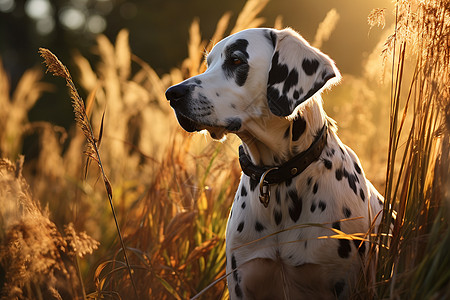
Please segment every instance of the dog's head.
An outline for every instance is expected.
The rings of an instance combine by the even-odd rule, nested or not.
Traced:
[[[169,88],[166,92],[166,97],[175,111],[179,123],[187,131],[191,132],[207,129],[213,138],[221,138],[227,132],[238,132],[244,130],[248,130],[247,125],[261,119],[284,118],[290,116],[299,106],[321,90],[340,79],[340,75],[332,60],[318,50],[310,46],[303,38],[291,29],[279,30],[261,28],[245,30],[232,35],[224,39],[215,45],[207,57],[207,70],[202,74],[195,76]]]

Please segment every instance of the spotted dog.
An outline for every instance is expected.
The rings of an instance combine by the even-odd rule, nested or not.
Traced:
[[[226,235],[226,250],[229,294],[231,299],[345,299],[350,295],[368,248],[368,242],[341,238],[326,238],[341,232],[349,234],[367,232],[372,221],[382,209],[382,197],[366,178],[357,155],[337,138],[335,122],[328,118],[322,107],[321,91],[339,81],[340,75],[333,61],[319,50],[312,47],[298,34],[290,29],[279,30],[260,28],[245,30],[229,36],[215,45],[207,57],[207,71],[168,88],[166,95],[181,126],[188,132],[208,130],[213,138],[220,139],[227,133],[234,133],[243,141],[238,153],[243,173],[229,216]]]

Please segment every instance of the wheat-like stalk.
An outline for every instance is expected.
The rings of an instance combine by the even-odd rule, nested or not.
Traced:
[[[87,115],[83,99],[80,96],[74,84],[70,73],[65,65],[49,50],[44,48],[40,48],[39,53],[44,60],[48,70],[55,76],[61,77],[65,79],[71,95],[73,109],[75,114],[75,119],[77,124],[81,129],[87,141],[87,147],[85,154],[96,161],[100,169],[109,201],[112,213],[114,218],[117,231],[121,244],[130,279],[132,283],[135,294],[137,299],[137,290],[133,279],[132,272],[125,246],[120,229],[112,200],[112,187],[104,171],[99,152],[99,146],[101,139],[103,128],[103,114],[100,132],[98,140],[95,137]]]

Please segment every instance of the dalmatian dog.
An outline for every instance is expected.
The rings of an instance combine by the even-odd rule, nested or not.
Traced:
[[[207,56],[207,71],[168,88],[166,95],[182,128],[189,132],[207,130],[214,139],[221,139],[228,133],[235,133],[242,141],[239,151],[239,159],[243,172],[228,220],[226,235],[226,251],[229,295],[231,299],[345,299],[349,297],[357,282],[369,245],[367,240],[346,238],[344,234],[367,233],[374,219],[380,219],[379,213],[383,207],[383,198],[366,178],[357,155],[337,137],[335,123],[323,111],[321,91],[340,81],[340,74],[334,63],[329,57],[313,47],[292,29],[277,30],[265,28],[243,30],[218,42]]]

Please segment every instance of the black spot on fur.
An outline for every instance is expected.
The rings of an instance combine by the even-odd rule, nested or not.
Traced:
[[[292,220],[292,221],[297,222],[301,214],[302,210],[302,199],[300,198],[295,190],[292,190],[288,192],[289,197],[291,200],[292,204],[289,208],[289,214]]]
[[[349,176],[349,174],[345,168],[343,170],[343,176],[346,178],[350,177]]]
[[[243,185],[241,188],[241,194],[240,192],[241,196],[245,197],[246,195],[247,197],[247,190],[245,186]]]
[[[277,40],[277,36],[276,36],[275,32],[274,32],[271,30],[267,30],[266,35],[265,33],[266,38],[268,38],[274,48],[275,48]]]
[[[240,222],[237,228],[238,233],[239,232],[243,232],[242,231],[244,227],[244,221],[243,221],[241,222]]]
[[[305,241],[304,243],[304,247],[306,250],[307,246],[307,241]]]
[[[242,291],[238,283],[236,283],[235,288],[235,292],[237,297],[242,298],[243,296]]]
[[[230,78],[234,77],[235,81],[238,86],[243,86],[247,78],[249,70],[249,66],[247,63],[249,56],[247,49],[248,45],[248,41],[244,39],[239,39],[225,48],[225,59],[222,68],[224,70],[226,78]],[[240,64],[234,64],[235,55],[239,55],[238,56],[242,63]]]
[[[361,174],[361,169],[357,163],[355,161],[354,163],[354,167],[357,173],[360,174]]]
[[[260,232],[264,230],[266,228],[258,221],[256,221],[255,226],[255,230],[258,232]]]
[[[319,64],[319,62],[315,59],[310,60],[306,58],[305,58],[302,63],[302,67],[306,74],[309,76],[313,75],[317,71]]]
[[[279,225],[280,224],[282,219],[282,215],[281,211],[277,210],[274,210],[274,218],[276,225]]]
[[[298,82],[298,74],[297,70],[291,70],[290,73],[286,64],[279,63],[279,53],[277,50],[272,57],[272,64],[269,73],[267,93],[267,98],[269,106],[271,112],[278,116],[286,116],[291,113],[290,102],[286,94],[292,86]],[[284,82],[282,91],[281,95],[279,90],[273,87],[273,85],[279,83]]]
[[[277,83],[283,82],[287,77],[288,75],[288,69],[287,65],[283,64],[279,64],[279,53],[280,52],[276,51],[273,56],[272,59],[272,63],[271,68],[269,72],[268,85],[271,86]]]
[[[297,119],[293,121],[292,130],[292,140],[296,142],[305,131],[306,127],[306,122],[303,118],[299,117]]]
[[[245,210],[246,204],[246,202],[244,201],[241,206],[243,210],[244,208]]]
[[[343,207],[343,211],[345,218],[349,218],[351,216],[351,212],[349,208],[345,207]]]
[[[298,100],[300,95],[298,91],[296,91],[298,90],[294,91],[293,95],[294,99]]]
[[[358,254],[359,252],[360,256],[364,256],[366,248],[366,245],[363,241],[358,249]]]
[[[294,86],[298,83],[298,73],[296,69],[292,69],[289,73],[285,81],[284,80],[283,91],[282,89],[283,94],[285,94]]]
[[[338,222],[334,222],[332,225],[332,228],[339,230],[341,230],[340,224],[339,220]]]
[[[276,203],[279,205],[281,204],[281,197],[280,190],[281,189],[277,188],[275,194]]]
[[[326,159],[322,160],[324,161],[324,164],[327,169],[331,169],[332,167],[332,162],[330,160]]]
[[[351,251],[350,241],[346,239],[339,239],[338,255],[342,258],[348,258]]]
[[[320,208],[322,212],[326,209],[326,203],[322,201],[319,201],[318,207]]]
[[[362,189],[361,187],[360,189],[360,196],[363,202],[365,202],[365,195],[363,190]]]
[[[233,253],[231,260],[231,266],[232,270],[233,270],[237,268],[237,263],[234,255]],[[235,276],[235,280],[237,281],[237,272],[235,272],[234,271],[233,276]]]
[[[310,186],[311,184],[312,179],[313,178],[309,177],[307,179],[307,185]]]
[[[357,183],[360,183],[358,175],[355,173],[353,173]]]
[[[348,174],[348,183],[350,187],[357,196],[356,182],[355,184],[356,179],[355,175],[351,174]]]
[[[316,204],[314,202],[311,204],[310,211],[313,213],[314,212],[316,208]]]
[[[342,169],[336,169],[335,175],[337,180],[339,181],[342,180],[343,174]]]
[[[277,89],[276,89],[271,86],[269,86],[267,92],[267,97],[269,108],[271,112],[278,116],[286,116],[290,114],[290,109],[289,102],[286,96],[284,95],[280,95]]]
[[[351,251],[350,241],[346,239],[339,239],[338,254],[341,258],[348,258]],[[332,225],[332,228],[336,229],[341,231],[341,226],[339,220],[338,222],[334,222]]]
[[[357,249],[359,254],[361,257],[364,256],[366,248],[366,246],[364,242],[359,240],[353,240],[354,244]]]
[[[251,191],[254,191],[258,185],[259,184],[258,180],[256,180],[250,177],[250,187]]]
[[[318,183],[316,182],[313,187],[313,193],[316,194],[318,190]]]
[[[334,292],[336,296],[337,297],[341,296],[339,295],[343,292],[345,285],[345,281],[343,280],[339,280],[341,281],[336,282],[334,286]]]

